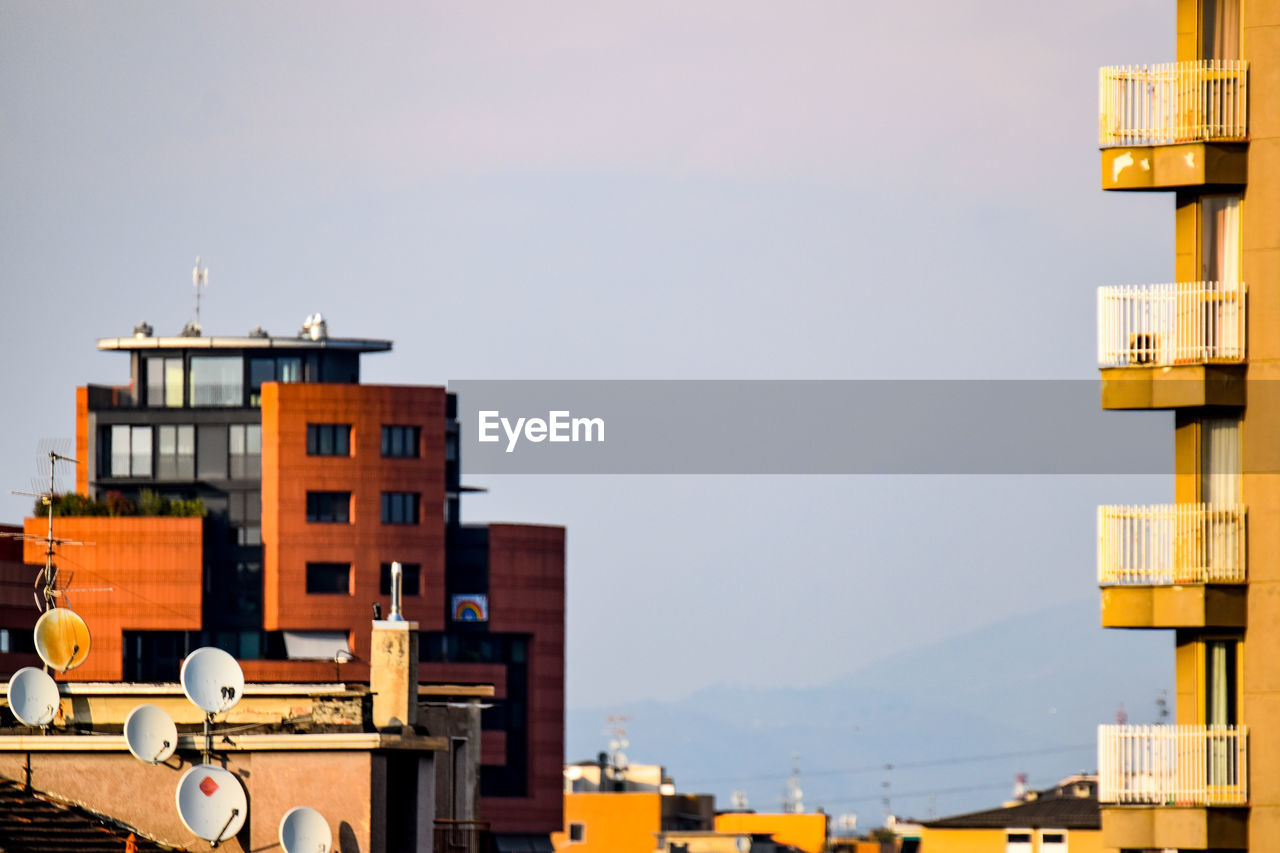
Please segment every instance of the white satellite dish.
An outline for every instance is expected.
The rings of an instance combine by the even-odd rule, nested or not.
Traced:
[[[60,697],[57,684],[52,678],[40,669],[32,667],[23,667],[13,674],[8,683],[8,703],[15,717],[24,725],[43,728],[49,725],[55,717],[60,705]]]
[[[248,814],[246,793],[238,778],[229,771],[211,764],[197,764],[184,773],[177,786],[176,799],[178,814],[184,826],[195,835],[215,845],[235,836],[243,826]]]
[[[145,763],[158,764],[165,761],[174,753],[177,743],[177,732],[175,724],[169,714],[159,706],[151,704],[143,704],[134,708],[127,717],[124,726],[124,735],[129,751],[137,758]]]
[[[90,634],[84,619],[68,608],[59,607],[46,610],[37,621],[34,630],[34,640],[37,653],[47,666],[62,673],[78,666],[86,660],[90,647]]]
[[[216,714],[227,710],[239,703],[244,690],[244,677],[240,665],[229,653],[214,647],[203,647],[196,650],[184,660],[180,672],[180,680],[184,693],[189,700],[209,714]]]
[[[304,806],[298,806],[287,812],[283,817],[279,826],[279,834],[280,844],[286,853],[328,853],[332,843],[332,833],[326,819],[317,810]]]

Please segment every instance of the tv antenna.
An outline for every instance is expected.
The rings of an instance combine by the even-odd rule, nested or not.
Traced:
[[[804,812],[803,793],[799,781],[800,772],[799,765],[800,754],[792,752],[792,769],[782,799],[782,812],[789,814],[798,814]]]
[[[201,266],[201,257],[197,255],[193,269],[192,277],[195,300],[195,317],[193,328],[196,334],[200,334],[202,330],[200,319],[200,309],[201,289],[207,287],[209,275],[209,268]]]
[[[72,540],[56,538],[53,534],[53,522],[58,483],[57,462],[79,463],[73,458],[49,449],[43,454],[48,456],[48,489],[38,492],[13,491],[13,493],[37,498],[47,509],[47,532],[44,538],[23,533],[13,534],[0,534],[21,540],[42,542],[45,546],[45,562],[36,578],[34,596],[37,610],[43,613],[55,609],[59,598],[64,600],[65,609],[70,609],[66,597],[67,589],[70,585],[70,578],[62,589],[58,588],[59,572],[54,562],[55,548],[62,545],[81,545],[86,543]],[[75,620],[69,618],[63,623],[64,627],[70,626]],[[84,650],[87,655],[88,649],[86,628]],[[78,665],[84,659],[81,657],[70,666]],[[48,665],[62,669],[57,663]],[[69,658],[75,658],[74,652]]]
[[[617,772],[625,772],[629,766],[629,760],[624,750],[631,746],[627,736],[627,731],[624,724],[632,719],[630,715],[622,714],[609,714],[606,718],[608,725],[605,733],[610,735],[609,748],[609,758],[610,766]]]

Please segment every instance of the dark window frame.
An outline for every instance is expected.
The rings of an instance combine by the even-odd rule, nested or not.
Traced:
[[[308,423],[306,427],[306,452],[308,456],[335,457],[351,457],[352,449],[350,438],[352,428],[351,424],[327,423]]]
[[[332,524],[351,524],[351,504],[352,492],[346,491],[308,490],[306,494],[306,503],[305,510],[307,523]]]
[[[381,492],[381,523],[385,524],[406,525],[415,525],[420,523],[421,515],[421,497],[419,492]]]
[[[351,595],[351,564],[331,562],[307,562],[306,567],[305,590],[308,595]]]

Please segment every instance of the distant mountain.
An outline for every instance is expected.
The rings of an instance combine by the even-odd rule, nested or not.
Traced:
[[[833,813],[859,812],[860,826],[880,825],[886,795],[895,814],[925,818],[991,807],[1009,797],[1016,773],[1027,772],[1031,787],[1047,787],[1069,773],[1096,769],[1096,725],[1114,721],[1122,704],[1131,722],[1158,722],[1157,703],[1174,684],[1171,632],[1104,631],[1099,625],[1097,597],[1010,619],[881,660],[818,687],[794,689],[711,686],[679,701],[574,709],[568,713],[567,759],[589,759],[606,746],[603,730],[607,713],[627,713],[631,760],[666,765],[680,790],[712,792],[726,806],[733,789],[745,790],[754,809],[777,809],[794,753],[798,755],[805,806]],[[910,630],[910,614],[903,614],[903,630]]]

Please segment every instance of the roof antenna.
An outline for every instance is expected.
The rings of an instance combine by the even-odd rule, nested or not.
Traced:
[[[195,319],[184,328],[182,336],[199,336],[203,333],[200,321],[200,307],[201,289],[208,286],[209,269],[201,266],[201,257],[197,256],[193,270],[192,277],[195,296]]]

